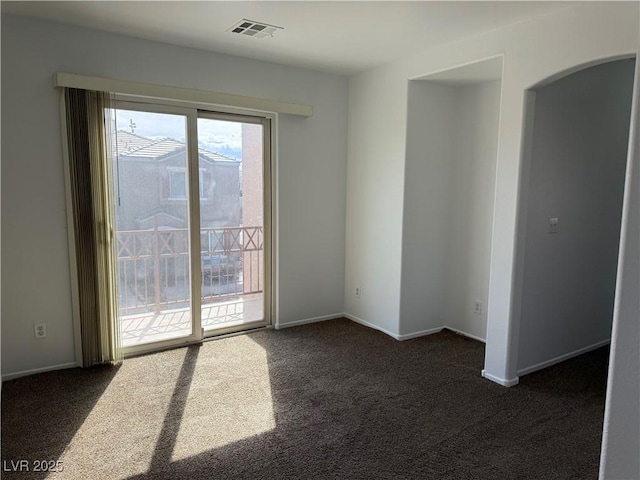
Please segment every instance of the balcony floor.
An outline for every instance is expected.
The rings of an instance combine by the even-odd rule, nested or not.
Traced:
[[[163,310],[159,313],[151,312],[120,317],[123,348],[188,336],[191,334],[191,319],[189,307]],[[261,296],[256,296],[252,298],[246,297],[230,301],[211,303],[202,306],[202,325],[205,330],[210,332],[216,329],[237,326],[261,320],[264,316],[263,301]]]

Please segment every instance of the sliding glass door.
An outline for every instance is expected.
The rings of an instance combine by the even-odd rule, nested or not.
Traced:
[[[201,246],[201,318],[205,334],[231,330],[239,327],[256,325],[264,322],[265,300],[265,171],[265,133],[266,125],[262,119],[200,112],[198,120],[199,174],[201,185],[200,212]]]
[[[187,132],[187,119],[185,115],[123,109],[116,109],[116,127],[112,144],[116,151],[116,163],[114,168],[116,225],[121,334],[124,347],[188,338],[193,334],[191,311],[191,272],[189,256],[189,207],[186,174],[188,163]]]
[[[116,125],[110,142],[115,153],[114,178],[118,270],[119,320],[125,353],[136,353],[200,340],[207,336],[266,325],[269,321],[270,221],[270,154],[270,121],[264,118],[205,112],[192,109],[120,101],[115,111]]]

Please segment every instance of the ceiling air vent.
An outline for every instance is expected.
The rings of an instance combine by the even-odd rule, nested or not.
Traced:
[[[284,29],[280,27],[246,19],[242,19],[234,25],[228,30],[236,34],[248,36],[256,38],[272,37],[276,31]]]

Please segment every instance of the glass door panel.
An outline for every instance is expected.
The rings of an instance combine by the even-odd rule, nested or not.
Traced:
[[[111,140],[117,157],[114,172],[119,302],[119,321],[124,347],[135,347],[139,345],[175,340],[192,335],[189,240],[187,117],[183,115],[121,109],[116,109],[116,128]]]
[[[219,116],[202,114],[197,122],[199,154],[200,192],[201,280],[201,319],[204,332],[213,333],[222,330],[240,329],[261,322],[265,323],[265,304],[264,193],[264,126],[260,123],[221,119]]]

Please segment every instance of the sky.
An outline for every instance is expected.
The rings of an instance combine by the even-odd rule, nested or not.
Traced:
[[[116,129],[132,132],[131,124],[133,121],[133,133],[150,138],[160,138],[169,137],[184,142],[186,138],[186,117],[180,115],[133,111],[117,109],[116,114]],[[200,118],[198,122],[198,143],[201,148],[237,159],[242,159],[242,146],[241,123]]]

